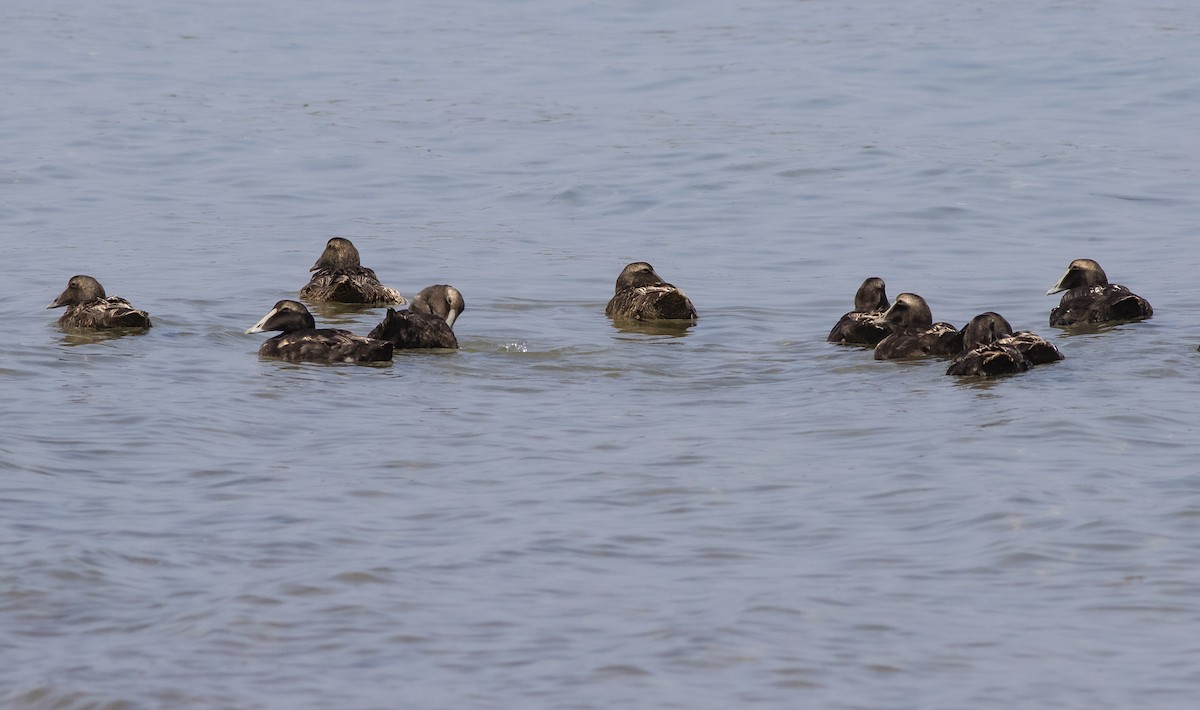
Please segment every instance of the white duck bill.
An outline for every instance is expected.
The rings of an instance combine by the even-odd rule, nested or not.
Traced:
[[[274,308],[269,312],[259,321],[254,325],[245,331],[246,334],[250,334],[254,333],[263,332],[265,324],[278,312],[278,308]]]
[[[450,310],[445,319],[448,326],[452,327],[455,320],[458,314],[454,310]]]

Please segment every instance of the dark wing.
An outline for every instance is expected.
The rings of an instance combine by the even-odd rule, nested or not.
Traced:
[[[404,304],[407,300],[395,290],[381,284],[371,269],[363,267],[350,270],[320,270],[313,275],[308,284],[301,289],[299,297],[311,301],[325,301],[374,305]]]
[[[695,320],[698,315],[694,305],[682,291],[669,284],[654,285],[625,288],[615,294],[606,307],[605,312],[608,317],[635,320]]]
[[[274,357],[293,362],[319,362],[323,363],[344,362],[364,363],[369,362],[386,362],[392,359],[393,346],[389,342],[358,336],[340,329],[310,329],[284,334],[267,340],[260,349],[260,356]]]
[[[844,315],[830,332],[827,338],[827,342],[874,347],[888,335],[889,329],[875,322],[880,313],[876,312],[851,312]]]
[[[998,342],[983,345],[959,355],[952,361],[947,370],[948,375],[985,377],[1027,371],[1032,365],[1017,348]]]
[[[420,312],[388,310],[385,319],[370,332],[368,337],[388,341],[397,349],[458,349],[458,342],[450,326],[443,319],[436,315]]]
[[[1152,316],[1153,311],[1149,303],[1143,298],[1133,293],[1126,287],[1118,285],[1074,288],[1064,294],[1058,306],[1050,312],[1050,326],[1068,326],[1080,323],[1100,323],[1141,320]]]

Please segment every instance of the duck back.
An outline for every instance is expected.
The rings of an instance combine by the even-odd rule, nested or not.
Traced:
[[[147,312],[135,308],[125,299],[118,297],[108,297],[94,301],[70,306],[57,322],[63,327],[97,329],[122,328],[151,328],[151,322]]]
[[[926,357],[951,357],[962,349],[962,337],[960,332],[950,323],[939,322],[924,330],[912,332],[893,332],[878,343],[874,351],[874,360],[907,359]]]
[[[981,345],[960,354],[952,361],[947,370],[948,375],[985,377],[1024,372],[1031,367],[1030,361],[1015,347],[1001,341]]]
[[[358,266],[347,269],[323,269],[316,272],[300,292],[301,298],[314,302],[332,302],[371,305],[405,304],[406,300],[394,289],[384,286],[370,268]]]
[[[1130,291],[1127,287],[1115,284],[1108,284],[1099,286],[1084,286],[1069,290],[1062,296],[1059,306],[1051,310],[1049,322],[1050,326],[1068,326],[1076,324],[1133,321],[1150,318],[1153,314],[1153,309],[1147,300]]]
[[[399,311],[389,308],[383,321],[369,333],[368,337],[390,342],[396,349],[458,349],[458,341],[450,326],[440,316],[413,310]]]
[[[281,334],[265,341],[259,351],[259,356],[280,359],[291,362],[346,363],[390,362],[393,355],[393,345],[385,341],[357,336],[347,331],[338,329],[306,329]]]
[[[634,320],[694,320],[698,317],[696,309],[684,292],[670,284],[663,283],[652,285],[627,287],[615,293],[606,306],[605,312],[608,317]]]

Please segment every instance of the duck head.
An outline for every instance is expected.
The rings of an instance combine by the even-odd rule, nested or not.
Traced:
[[[858,312],[881,312],[889,309],[889,303],[886,293],[885,283],[882,278],[874,277],[865,279],[856,293],[854,301],[854,310]]]
[[[51,303],[46,308],[50,309],[91,302],[106,298],[106,293],[103,287],[95,278],[85,275],[77,275],[70,278],[66,289]]]
[[[447,325],[452,327],[456,319],[465,309],[465,302],[460,292],[452,286],[443,284],[426,287],[416,295],[409,306],[410,310],[435,315],[446,321]]]
[[[895,302],[875,321],[898,332],[902,332],[929,329],[933,324],[932,315],[929,307],[925,300],[918,295],[910,293],[901,293],[896,298]]]
[[[1096,261],[1089,259],[1077,259],[1071,262],[1066,272],[1055,285],[1048,290],[1046,295],[1051,295],[1059,292],[1081,287],[1103,286],[1108,285],[1106,274]]]
[[[347,238],[335,237],[329,240],[323,252],[309,271],[332,270],[348,270],[360,267],[360,255],[356,247]]]
[[[269,331],[281,331],[285,333],[315,328],[315,320],[303,304],[292,300],[281,300],[261,319],[253,326],[244,332],[248,334]]]

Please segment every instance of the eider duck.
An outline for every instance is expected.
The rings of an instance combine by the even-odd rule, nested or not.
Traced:
[[[683,291],[663,281],[650,264],[645,262],[635,262],[627,265],[617,278],[614,295],[606,306],[605,313],[609,318],[640,321],[655,320],[694,320],[698,317],[695,307]]]
[[[292,362],[308,362],[327,363],[342,362],[359,363],[390,362],[393,355],[393,346],[390,342],[354,335],[348,331],[337,329],[316,329],[314,319],[303,304],[292,300],[281,300],[257,323],[245,331],[247,334],[268,331],[281,331],[280,335],[270,338],[261,345],[259,352],[260,357],[277,358]]]
[[[1049,321],[1050,326],[1067,326],[1083,323],[1099,323],[1142,320],[1151,317],[1153,312],[1151,305],[1143,298],[1133,293],[1125,286],[1109,284],[1105,273],[1096,261],[1089,259],[1077,259],[1071,262],[1065,275],[1047,292],[1048,296],[1065,290],[1059,305],[1051,311]]]
[[[947,375],[984,376],[1022,372],[1033,366],[1063,360],[1063,356],[1056,346],[1030,331],[1013,332],[1013,328],[1003,316],[994,312],[986,312],[973,318],[961,332],[963,345],[962,351],[953,360],[947,371]]]
[[[396,290],[382,285],[372,269],[361,266],[359,252],[349,239],[335,237],[329,240],[324,251],[310,270],[316,272],[308,284],[301,289],[299,297],[314,302],[326,301],[377,306],[406,303],[406,299]]]
[[[934,323],[928,304],[919,294],[903,293],[896,297],[895,302],[877,320],[891,332],[875,346],[874,359],[879,360],[916,358],[929,356],[948,357],[955,355],[961,348],[961,333],[952,325],[944,322]]]
[[[70,278],[66,288],[46,309],[52,309],[66,306],[67,310],[57,323],[62,327],[97,329],[122,328],[151,328],[151,322],[146,311],[136,309],[126,300],[117,296],[107,297],[104,288],[95,278],[85,275],[77,275]]]
[[[456,319],[465,309],[465,302],[460,292],[452,286],[442,284],[425,288],[415,296],[408,310],[400,311],[389,308],[383,321],[369,333],[368,337],[388,341],[397,349],[458,349],[458,342],[451,328]]]
[[[883,279],[875,277],[865,279],[854,296],[854,311],[845,314],[833,328],[827,338],[827,342],[875,347],[888,334],[889,330],[877,322],[882,313],[890,307]]]

